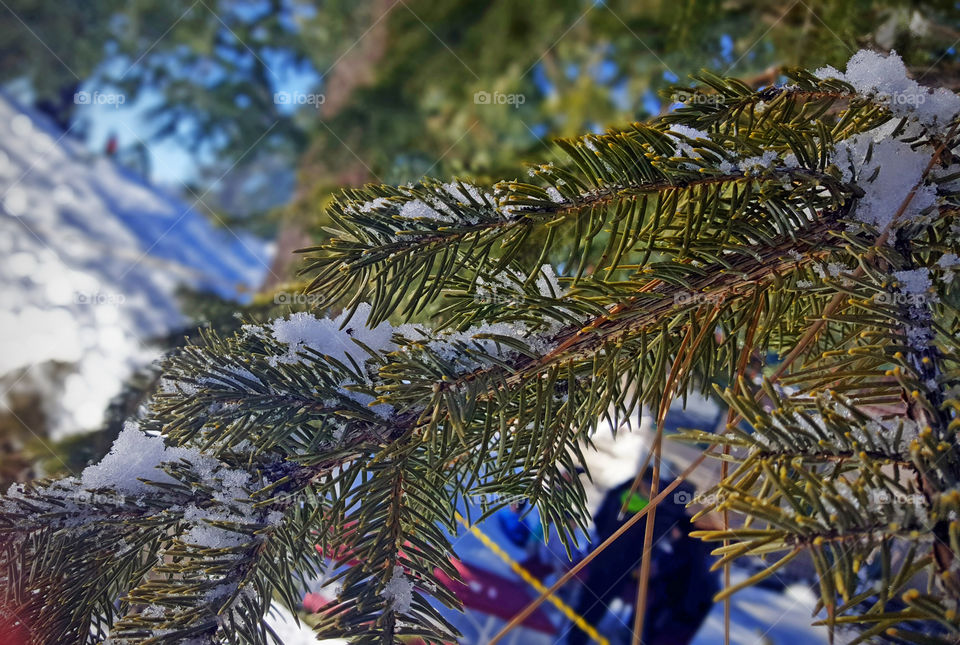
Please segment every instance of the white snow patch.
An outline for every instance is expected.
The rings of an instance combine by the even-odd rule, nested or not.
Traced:
[[[894,272],[895,277],[900,286],[901,292],[909,294],[925,294],[931,286],[931,281],[928,269],[924,268]]]
[[[742,172],[749,172],[757,169],[762,170],[771,167],[778,157],[777,153],[771,150],[767,150],[760,155],[747,158],[740,160],[739,167]]]
[[[288,345],[288,352],[280,356],[267,358],[269,362],[274,365],[281,363],[289,364],[303,361],[304,357],[298,355],[305,349],[310,349],[349,364],[344,358],[349,357],[362,366],[370,356],[363,348],[352,340],[356,339],[376,351],[391,351],[397,347],[390,339],[395,329],[389,322],[384,322],[373,328],[366,327],[363,323],[369,316],[371,309],[369,304],[364,303],[357,308],[356,317],[359,322],[355,325],[349,324],[344,328],[340,329],[349,312],[345,311],[335,318],[319,318],[308,312],[295,312],[287,318],[278,318],[268,324],[271,335],[277,341]]]
[[[404,203],[399,212],[400,216],[406,219],[423,219],[450,222],[450,216],[442,214],[420,199],[415,199]]]
[[[880,231],[891,225],[901,205],[910,192],[921,183],[924,171],[933,153],[927,146],[915,151],[907,143],[894,139],[875,140],[875,133],[866,132],[837,143],[832,159],[840,169],[843,182],[855,181],[866,193],[857,203],[855,217],[862,222],[873,225]],[[903,221],[911,220],[936,203],[936,188],[925,184],[919,186],[901,217]]]
[[[815,75],[822,79],[834,78],[849,83],[858,93],[873,96],[882,102],[897,116],[915,119],[924,126],[942,129],[946,127],[960,111],[960,97],[945,88],[930,89],[907,77],[906,67],[898,54],[893,50],[887,56],[868,50],[860,50],[848,61],[845,74],[830,66],[816,70]]]
[[[150,487],[138,480],[138,477],[154,481],[171,483],[177,481],[157,467],[163,462],[172,462],[183,458],[192,463],[204,460],[197,451],[186,448],[167,446],[162,437],[144,433],[135,422],[128,421],[112,446],[109,453],[98,463],[87,467],[80,475],[80,482],[83,487],[89,489],[110,488],[121,494],[134,495],[142,493]]]
[[[676,154],[696,159],[701,157],[686,140],[694,140],[701,138],[709,140],[709,134],[700,130],[679,124],[674,123],[670,125],[668,132],[677,141],[676,146]]]
[[[186,285],[215,291],[226,297],[238,297],[241,285],[260,285],[267,266],[267,245],[246,235],[219,230],[200,213],[106,158],[93,157],[80,143],[56,129],[43,116],[21,108],[0,95],[0,257],[0,282],[5,298],[0,320],[0,376],[4,381],[0,405],[10,402],[20,393],[39,394],[53,438],[98,427],[109,403],[134,371],[159,357],[159,349],[145,344],[148,339],[162,337],[189,324],[181,314],[176,291]]]
[[[400,565],[394,565],[392,576],[383,590],[382,595],[389,603],[390,609],[398,613],[403,614],[409,612],[412,604],[414,583],[404,574],[404,568]]]

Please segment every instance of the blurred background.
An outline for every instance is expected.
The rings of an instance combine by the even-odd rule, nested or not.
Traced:
[[[783,66],[840,67],[859,48],[896,49],[921,84],[960,87],[960,14],[954,2],[787,0],[540,0],[483,2],[474,0],[86,0],[82,2],[0,0],[0,435],[0,484],[76,472],[106,452],[125,418],[135,413],[157,383],[153,362],[206,327],[226,333],[240,325],[234,313],[260,320],[311,306],[298,292],[294,251],[324,238],[324,204],[341,188],[376,183],[403,184],[426,175],[494,180],[524,176],[524,164],[554,159],[552,140],[668,112],[686,97],[674,88],[702,68],[761,87],[780,81]],[[805,626],[814,603],[803,585],[789,581],[766,597],[753,597],[737,607],[737,642],[788,642],[823,638]],[[644,438],[608,452],[607,489],[634,475]],[[713,429],[719,417],[710,400],[676,412],[670,423]],[[473,643],[501,623],[492,608],[475,607],[460,624]],[[529,626],[520,642],[563,642],[563,619],[548,613],[540,631]],[[461,546],[492,571],[506,562],[469,534]],[[488,530],[520,559],[531,555],[529,535],[511,543],[507,521]],[[696,636],[696,643],[721,642],[714,611]],[[614,643],[625,620],[606,629]],[[307,590],[307,614],[320,597]],[[477,581],[498,588],[496,578]],[[627,465],[613,463],[629,452]]]

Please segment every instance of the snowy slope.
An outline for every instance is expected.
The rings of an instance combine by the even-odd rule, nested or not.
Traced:
[[[0,372],[2,401],[6,404],[8,392],[21,388],[39,388],[44,392],[50,429],[56,436],[97,426],[110,399],[132,370],[156,357],[157,349],[144,347],[145,340],[177,330],[185,323],[173,295],[179,285],[189,285],[236,298],[244,287],[259,285],[266,270],[267,248],[262,242],[215,228],[204,216],[179,200],[155,190],[108,159],[91,157],[79,143],[53,129],[43,118],[22,109],[0,95],[0,256],[0,284],[5,302],[0,314]],[[49,366],[55,363],[71,364],[67,372],[51,382]]]

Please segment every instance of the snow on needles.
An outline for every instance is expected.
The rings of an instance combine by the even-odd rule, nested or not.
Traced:
[[[109,453],[98,463],[87,467],[80,475],[80,484],[87,489],[109,488],[126,495],[135,495],[144,493],[150,487],[138,478],[160,482],[171,483],[177,481],[157,467],[164,462],[172,462],[184,459],[193,463],[203,459],[197,451],[192,449],[166,446],[162,437],[143,433],[135,422],[128,421],[112,446]]]
[[[838,143],[834,150],[833,161],[840,168],[843,182],[856,182],[866,193],[858,201],[854,215],[859,220],[882,230],[891,225],[901,205],[912,190],[920,184],[933,152],[928,146],[915,150],[905,142],[889,138],[878,138],[878,134],[872,131],[859,134]],[[915,218],[936,203],[936,188],[931,185],[920,185],[901,216],[901,220],[908,221]]]
[[[362,366],[370,355],[354,339],[376,351],[388,352],[397,348],[391,339],[396,330],[389,322],[383,322],[371,329],[360,323],[344,327],[344,322],[350,313],[345,311],[335,318],[318,318],[311,313],[303,312],[292,313],[287,319],[279,318],[270,322],[268,326],[272,337],[277,341],[288,345],[288,351],[280,356],[267,358],[271,365],[275,366],[279,363],[291,364],[302,361],[301,353],[307,348],[349,364],[348,358]],[[367,321],[371,308],[369,304],[364,303],[357,308],[356,315],[359,321]]]
[[[384,588],[382,594],[384,598],[390,603],[390,609],[401,614],[409,612],[412,603],[414,583],[407,578],[401,565],[396,565],[393,569],[392,577]]]
[[[859,93],[872,96],[885,103],[894,115],[914,119],[926,127],[945,128],[960,111],[960,98],[948,89],[942,88],[933,89],[922,86],[907,76],[907,70],[900,56],[894,50],[887,56],[868,50],[860,50],[848,61],[845,74],[829,66],[817,70],[814,75],[822,79],[834,78],[849,83]]]
[[[687,126],[675,123],[670,125],[668,133],[677,141],[675,151],[678,156],[685,156],[691,158],[696,159],[701,157],[687,141],[701,138],[709,140],[710,138],[709,134],[703,131]]]

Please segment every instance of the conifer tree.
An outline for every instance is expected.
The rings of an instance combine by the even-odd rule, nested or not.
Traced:
[[[335,564],[339,598],[319,615],[318,635],[376,644],[416,635],[432,643],[457,639],[436,607],[458,605],[437,574],[455,577],[450,539],[466,497],[483,492],[488,514],[502,501],[525,497],[568,543],[589,521],[582,482],[574,474],[601,419],[616,427],[642,405],[653,411],[658,426],[652,463],[659,468],[666,408],[687,392],[715,393],[731,409],[725,433],[683,433],[726,464],[709,509],[744,518],[735,528],[699,533],[717,544],[718,567],[748,555],[766,559],[767,569],[720,596],[761,580],[801,553],[810,553],[820,580],[820,621],[861,641],[954,642],[960,632],[960,553],[958,301],[960,160],[955,152],[960,97],[910,81],[899,58],[863,51],[839,70],[791,71],[789,84],[755,91],[739,81],[702,73],[685,107],[649,122],[556,142],[564,158],[530,167],[530,179],[483,186],[464,180],[347,189],[329,208],[331,239],[303,252],[307,291],[331,317],[300,311],[222,337],[212,332],[164,360],[162,388],[139,418],[130,421],[105,459],[72,478],[12,487],[0,505],[0,572],[4,630],[31,633],[35,642],[171,643],[272,642],[263,617],[272,601],[296,608],[302,584]],[[631,521],[649,520],[675,484],[658,491],[655,476],[652,502]],[[764,376],[748,380],[745,366],[768,361]]]

